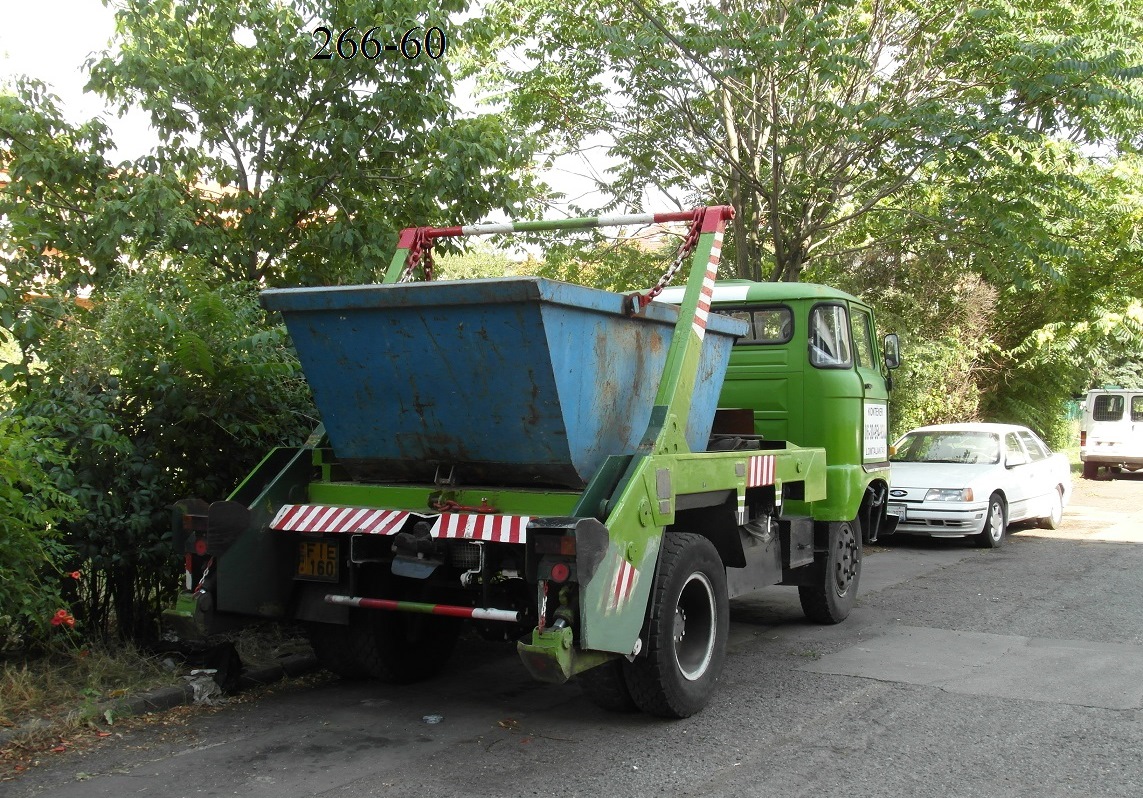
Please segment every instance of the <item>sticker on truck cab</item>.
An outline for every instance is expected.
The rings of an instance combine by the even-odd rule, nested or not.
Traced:
[[[874,461],[881,462],[888,459],[888,432],[887,405],[883,402],[872,402],[866,401],[864,405],[864,442],[863,461]]]

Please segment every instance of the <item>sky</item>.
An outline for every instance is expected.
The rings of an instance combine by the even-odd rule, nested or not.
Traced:
[[[133,159],[146,153],[156,140],[143,113],[135,111],[120,119],[94,94],[82,92],[86,81],[83,65],[89,56],[105,49],[114,32],[114,12],[97,0],[0,0],[0,82],[6,82],[19,75],[26,75],[48,84],[59,98],[66,117],[74,124],[98,115],[103,116],[114,132],[118,159]]]
[[[0,84],[22,74],[41,80],[60,98],[65,117],[73,124],[101,115],[111,128],[116,148],[111,159],[132,160],[146,154],[158,141],[144,113],[136,110],[121,118],[97,96],[82,91],[87,79],[82,66],[89,57],[106,49],[114,32],[114,11],[98,0],[0,0]],[[598,199],[589,180],[579,174],[590,170],[576,159],[568,158],[560,161],[546,177],[549,183],[566,194],[569,200],[591,203]]]

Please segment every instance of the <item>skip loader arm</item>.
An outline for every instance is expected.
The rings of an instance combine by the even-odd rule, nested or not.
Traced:
[[[536,678],[557,683],[617,655],[637,656],[642,646],[641,633],[652,599],[657,564],[664,534],[677,523],[679,510],[720,512],[732,527],[746,523],[748,490],[765,489],[772,503],[780,506],[783,482],[803,483],[799,496],[808,502],[825,498],[825,452],[791,446],[773,451],[692,452],[687,444],[685,428],[699,372],[700,359],[726,222],[733,217],[733,208],[724,206],[702,209],[693,222],[697,235],[686,289],[648,426],[638,449],[629,456],[610,458],[583,494],[570,519],[537,519],[530,528],[575,534],[578,557],[578,628],[558,623],[551,628],[537,627],[529,640],[517,644],[524,663]],[[636,309],[643,307],[654,293],[633,298]],[[548,594],[541,568],[539,592],[543,602]]]

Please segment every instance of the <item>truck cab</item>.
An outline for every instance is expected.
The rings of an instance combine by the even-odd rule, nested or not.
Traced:
[[[715,285],[711,310],[748,322],[749,330],[733,347],[718,407],[749,409],[753,419],[752,432],[768,440],[785,440],[800,446],[826,449],[828,497],[809,508],[789,508],[811,514],[816,521],[848,521],[859,517],[866,542],[891,532],[893,517],[886,521],[882,509],[888,485],[888,397],[891,386],[890,370],[899,364],[897,336],[889,334],[879,348],[873,308],[848,293],[822,285],[806,283],[777,283],[730,280]],[[670,288],[661,293],[661,301],[680,302],[682,288]]]

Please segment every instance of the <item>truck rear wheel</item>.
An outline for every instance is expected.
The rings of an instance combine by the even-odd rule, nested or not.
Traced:
[[[350,679],[365,679],[371,676],[369,664],[372,658],[373,640],[372,635],[367,633],[362,624],[352,622],[347,625],[324,623],[314,623],[308,627],[308,636],[318,662],[325,669],[343,678]],[[364,612],[356,609],[355,613]]]
[[[319,662],[328,670],[346,678],[371,678],[394,684],[405,684],[430,678],[440,672],[447,663],[459,636],[462,620],[455,618],[424,614],[370,609],[351,609],[348,625],[316,624],[311,627],[310,639]],[[427,597],[427,583],[393,576],[384,565],[365,575],[360,584],[366,596],[423,602]]]
[[[431,678],[444,668],[455,646],[460,632],[458,619],[376,610],[353,610],[348,625],[314,624],[310,627],[310,641],[319,662],[326,670],[348,679],[373,678],[387,683],[404,684]]]
[[[836,624],[845,619],[854,605],[860,577],[862,549],[860,527],[856,520],[845,522],[827,522],[827,549],[815,555],[813,584],[799,586],[799,598],[805,617],[814,622],[824,624]]]
[[[713,692],[725,661],[729,611],[725,569],[714,545],[699,534],[677,533],[664,536],[657,569],[655,587],[648,625],[646,653],[623,667],[632,700],[643,711],[664,717],[683,718],[694,714],[704,707]]]

